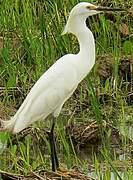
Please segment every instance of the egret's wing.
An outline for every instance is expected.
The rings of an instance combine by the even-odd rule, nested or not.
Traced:
[[[17,112],[14,117],[16,119],[15,126],[15,127],[23,129],[31,123],[39,119],[44,118],[49,114],[55,112],[53,111],[59,107],[64,101],[73,91],[73,90],[77,85],[76,81],[77,77],[77,73],[76,70],[73,65],[69,66],[69,62],[70,60],[69,58],[67,59],[61,59],[43,74],[33,87],[29,93],[21,106]]]

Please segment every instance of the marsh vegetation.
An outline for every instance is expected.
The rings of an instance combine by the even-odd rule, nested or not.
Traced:
[[[94,34],[96,45],[96,62],[95,66],[91,72],[78,87],[76,91],[73,95],[65,104],[57,122],[56,131],[56,137],[60,161],[63,167],[78,173],[94,178],[107,180],[112,179],[133,179],[133,82],[133,4],[132,0],[127,1],[121,0],[102,1],[98,0],[96,4],[125,8],[129,12],[115,13],[109,12],[105,14],[96,15],[88,18],[87,24]],[[60,57],[67,53],[77,53],[79,49],[77,39],[71,35],[60,36],[66,22],[69,12],[78,1],[76,0],[65,1],[59,0],[54,1],[46,0],[34,0],[30,1],[26,0],[4,0],[0,2],[0,119],[9,119],[17,110],[33,85],[42,74]],[[49,140],[47,139],[51,121],[49,116],[46,121],[37,123],[15,136],[8,133],[0,133],[0,173],[5,175],[1,179],[11,176],[31,179],[35,178],[46,179],[46,172],[48,173],[51,169]]]

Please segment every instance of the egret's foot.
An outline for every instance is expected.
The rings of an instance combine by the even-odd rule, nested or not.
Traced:
[[[63,178],[68,179],[75,179],[86,180],[90,180],[94,179],[85,175],[80,172],[79,172],[76,170],[77,171],[73,170],[68,170],[62,167],[58,167],[57,172],[58,175]]]
[[[57,173],[62,177],[71,178],[70,171],[69,171],[66,169],[60,166],[60,167],[57,168]]]

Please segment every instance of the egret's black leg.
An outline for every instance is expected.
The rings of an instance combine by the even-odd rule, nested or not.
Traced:
[[[59,163],[56,150],[56,145],[55,141],[54,130],[56,120],[57,119],[53,118],[51,130],[49,136],[50,143],[51,155],[52,167],[52,171],[56,172],[54,171],[59,167]]]

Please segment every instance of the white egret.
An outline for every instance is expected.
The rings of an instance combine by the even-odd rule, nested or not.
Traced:
[[[95,43],[93,35],[86,25],[86,21],[87,17],[92,15],[97,14],[103,11],[117,10],[118,11],[122,9],[111,9],[104,7],[96,6],[90,3],[86,2],[81,2],[74,7],[71,11],[66,25],[63,34],[70,33],[74,34],[77,38],[80,46],[80,51],[76,54],[69,54],[65,55],[56,61],[39,79],[35,84],[14,116],[8,121],[1,121],[1,130],[9,131],[15,134],[21,131],[32,123],[39,120],[44,120],[49,114],[53,114],[52,127],[50,133],[51,156],[52,160],[52,170],[55,171],[59,164],[56,152],[54,136],[53,133],[55,124],[55,120],[59,115],[63,105],[68,98],[73,94],[78,85],[91,70],[95,63]]]

